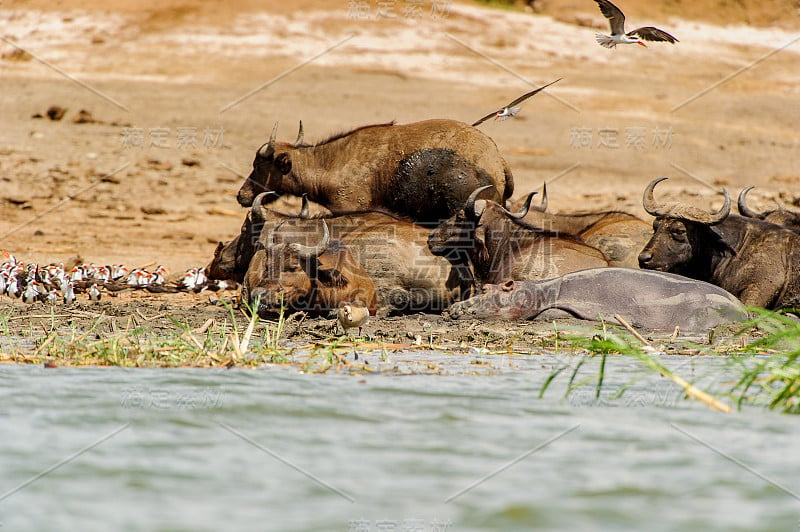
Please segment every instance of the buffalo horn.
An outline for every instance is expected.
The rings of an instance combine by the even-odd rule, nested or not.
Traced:
[[[755,211],[748,207],[746,203],[746,196],[749,191],[755,187],[753,186],[749,186],[740,192],[738,199],[738,207],[739,213],[743,216],[750,218],[763,219],[763,214]]]
[[[651,181],[646,188],[643,195],[643,207],[648,213],[655,217],[661,216],[665,214],[664,205],[656,203],[654,197],[654,187],[660,182],[669,178],[666,177],[661,177]]]
[[[538,206],[533,207],[535,211],[542,212],[542,213],[546,212],[547,207],[548,203],[548,196],[547,194],[546,183],[543,183],[542,190],[542,200]]]
[[[318,257],[326,251],[330,240],[328,227],[324,219],[322,220],[323,236],[319,243],[315,246],[307,246],[300,244],[296,244],[298,256],[305,259],[313,259]]]
[[[270,228],[267,233],[265,241],[266,246],[272,246],[274,243],[274,237],[275,231],[281,227],[285,222],[285,220],[283,220],[278,223]]]
[[[493,188],[493,185],[488,185],[479,188],[472,192],[466,201],[465,206],[465,213],[468,218],[472,220],[476,220],[480,217],[481,213],[476,212],[475,203],[478,195],[485,190]]]
[[[502,207],[502,209],[505,213],[508,216],[515,219],[520,219],[524,218],[527,214],[530,208],[533,197],[538,193],[536,191],[529,193],[529,194],[522,208],[517,213],[513,213]]]
[[[299,213],[299,217],[304,219],[309,217],[309,204],[307,196],[307,193],[303,193],[302,200],[301,209]]]
[[[264,157],[268,157],[274,154],[275,145],[278,126],[278,121],[274,125],[270,138],[267,144],[263,145],[259,150],[258,154]]]
[[[703,212],[704,219],[699,221],[712,225],[720,223],[726,219],[730,213],[731,207],[731,201],[727,189],[723,188],[723,192],[725,201],[722,207],[715,213],[708,214]]]
[[[730,213],[731,205],[730,198],[727,189],[723,188],[723,192],[725,201],[719,211],[711,213],[706,212],[692,206],[678,203],[671,203],[665,204],[657,203],[654,198],[653,190],[656,184],[666,179],[666,177],[661,177],[650,182],[645,190],[643,197],[643,205],[646,211],[650,214],[657,217],[666,217],[682,219],[710,225],[715,225],[725,220]]]
[[[273,191],[266,191],[257,195],[253,201],[250,218],[252,223],[264,223],[266,218],[264,213],[262,204],[264,199],[268,196],[273,196],[279,197],[279,194]]]
[[[295,142],[296,146],[302,143],[304,139],[304,134],[303,123],[301,119],[299,122],[299,128],[297,138]]]

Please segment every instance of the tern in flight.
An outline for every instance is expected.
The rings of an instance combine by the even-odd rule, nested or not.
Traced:
[[[506,106],[496,111],[485,116],[472,124],[473,127],[477,126],[487,120],[491,118],[502,120],[506,120],[515,116],[520,110],[519,104],[549,86],[561,80],[563,78],[560,78],[554,81],[527,93],[514,100]]]
[[[613,48],[618,44],[637,44],[647,47],[642,40],[667,42],[672,43],[679,42],[677,38],[658,28],[650,26],[639,28],[626,33],[624,28],[625,16],[623,12],[609,0],[595,0],[604,16],[609,20],[611,32],[611,36],[598,33],[596,35],[597,42],[601,45],[607,48]]]

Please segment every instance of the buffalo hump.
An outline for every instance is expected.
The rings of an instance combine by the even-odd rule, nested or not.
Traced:
[[[416,151],[401,161],[397,171],[388,184],[387,208],[395,212],[402,212],[417,221],[437,223],[448,218],[462,207],[465,199],[477,188],[494,185],[494,180],[485,170],[471,163],[451,149],[443,148],[432,148]],[[495,189],[493,200],[502,201]]]

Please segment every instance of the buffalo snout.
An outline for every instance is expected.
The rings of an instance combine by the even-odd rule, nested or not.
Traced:
[[[640,268],[647,269],[649,264],[653,258],[653,254],[648,251],[641,252],[638,257],[638,260]]]

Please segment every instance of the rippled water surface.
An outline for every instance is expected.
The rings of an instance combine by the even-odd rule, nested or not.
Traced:
[[[609,360],[603,396],[596,401],[593,388],[584,388],[565,400],[566,371],[541,400],[536,397],[546,377],[563,361],[553,357],[481,358],[495,370],[488,375],[470,375],[476,356],[425,355],[462,367],[452,375],[307,375],[287,366],[245,370],[58,368],[6,365],[0,367],[0,472],[0,526],[4,530],[554,530],[800,530],[800,419],[753,408],[731,415],[719,414],[681,396],[668,380],[640,370],[638,362],[622,359]],[[663,362],[698,382],[725,369],[718,358],[665,357]],[[624,384],[632,384],[621,398],[610,397]],[[596,375],[596,360],[581,375]]]

